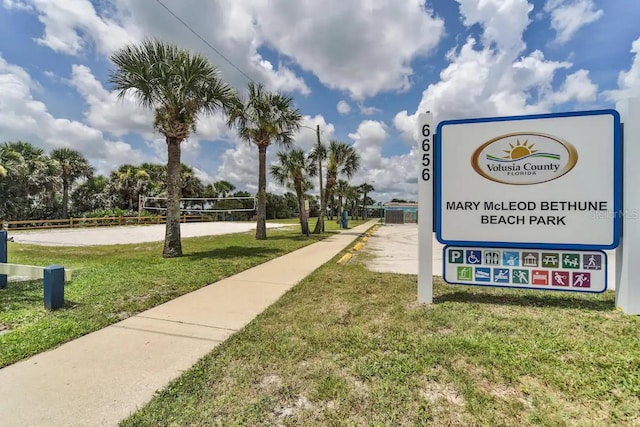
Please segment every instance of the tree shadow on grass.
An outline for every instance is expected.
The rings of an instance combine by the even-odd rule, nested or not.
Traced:
[[[547,293],[543,295],[517,294],[496,294],[454,291],[440,296],[433,297],[434,303],[451,302],[478,303],[485,304],[515,306],[528,307],[548,307],[609,312],[616,310],[613,300],[600,296],[590,295],[574,295],[562,294],[550,295]]]
[[[213,258],[218,259],[227,259],[244,257],[259,258],[263,258],[272,257],[273,255],[282,252],[278,249],[272,248],[248,247],[240,246],[229,246],[222,248],[218,248],[210,250],[185,254],[184,257],[194,261]]]

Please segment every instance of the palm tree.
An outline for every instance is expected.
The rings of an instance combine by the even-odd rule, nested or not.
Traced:
[[[316,224],[313,233],[318,234],[324,232],[324,217],[326,213],[327,200],[323,197],[322,190],[323,192],[322,183],[322,164],[327,158],[328,153],[327,146],[321,142],[318,135],[318,139],[312,150],[309,154],[309,157],[314,161],[318,163],[317,173],[319,178],[320,206],[317,223]]]
[[[328,153],[327,174],[324,202],[330,200],[333,194],[333,189],[337,182],[340,174],[349,179],[357,172],[360,166],[360,158],[358,154],[352,146],[338,141],[331,141],[329,147]],[[339,215],[341,209],[338,212]]]
[[[360,195],[361,195],[361,191],[359,186],[354,186],[348,185],[345,194],[345,204],[348,208],[351,214],[352,219],[358,219],[358,215],[359,211],[358,207]]]
[[[43,149],[39,148],[28,142],[19,141],[0,144],[0,162],[6,171],[0,195],[0,203],[4,218],[19,219],[51,217],[54,211],[56,189],[59,187],[59,166]]]
[[[94,170],[90,165],[87,159],[78,151],[67,148],[54,149],[51,153],[51,158],[57,162],[59,167],[60,178],[62,183],[62,218],[68,218],[68,211],[69,193],[70,189],[77,180],[81,178],[88,178],[93,174]]]
[[[343,213],[345,203],[343,202],[343,198],[346,198],[349,188],[349,183],[345,180],[339,179],[336,184],[333,188],[333,192],[337,198],[338,203],[337,216],[337,222],[340,223],[342,218],[342,211]]]
[[[220,197],[225,198],[237,188],[233,184],[229,182],[224,180],[220,180],[213,183],[213,187],[215,191],[216,195],[215,197]]]
[[[287,148],[292,144],[293,133],[299,129],[302,121],[302,116],[298,109],[294,109],[292,97],[278,93],[266,91],[263,85],[250,82],[248,86],[249,91],[247,99],[238,97],[236,102],[228,114],[228,126],[237,128],[240,138],[257,146],[259,153],[259,167],[256,239],[263,240],[267,239],[266,228],[266,161],[267,149],[274,140]]]
[[[180,232],[180,202],[181,142],[188,138],[196,129],[197,116],[202,113],[211,114],[221,109],[226,111],[235,101],[235,91],[222,80],[216,67],[203,56],[157,40],[146,40],[138,45],[130,45],[115,52],[111,58],[117,68],[110,76],[110,81],[118,92],[119,98],[123,98],[129,91],[133,92],[142,107],[154,109],[155,116],[153,125],[165,138],[168,150],[167,171],[167,213],[165,239],[163,257],[168,258],[182,256]]]
[[[315,171],[315,162],[306,156],[303,149],[295,148],[288,151],[277,153],[279,164],[272,165],[270,171],[272,176],[279,184],[295,190],[297,199],[300,223],[302,233],[308,236],[309,234],[308,217],[306,213],[304,201],[304,192],[308,190],[311,183],[307,175],[312,175]]]
[[[237,187],[228,181],[222,180],[213,183],[213,188],[216,194],[216,198],[220,197],[225,198],[230,195],[232,191]],[[216,202],[215,207],[218,209],[229,209],[229,202],[226,200],[221,200]],[[225,212],[222,212],[222,220],[225,221],[226,217]]]
[[[367,207],[366,209],[367,203],[367,194],[373,192],[371,191],[375,191],[375,188],[371,185],[366,182],[360,185],[360,189],[363,193],[363,219],[367,219]]]

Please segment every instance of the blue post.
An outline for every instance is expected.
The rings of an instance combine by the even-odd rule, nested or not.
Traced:
[[[0,230],[0,263],[7,263],[7,230]],[[0,289],[5,289],[7,286],[7,275],[0,274]]]
[[[51,265],[44,268],[44,307],[49,310],[54,310],[63,306],[64,304],[64,268],[59,265]]]

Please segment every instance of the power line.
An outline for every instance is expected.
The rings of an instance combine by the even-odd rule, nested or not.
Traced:
[[[217,49],[205,39],[190,26],[177,15],[160,0],[156,0],[157,4],[158,3],[181,23],[210,48],[249,80],[255,83],[255,81],[237,66]]]

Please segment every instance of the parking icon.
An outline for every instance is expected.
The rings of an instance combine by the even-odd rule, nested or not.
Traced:
[[[456,250],[450,249],[448,252],[448,259],[449,263],[453,264],[453,263],[457,264],[461,264],[464,263],[464,255],[463,257],[464,252],[461,250]]]

